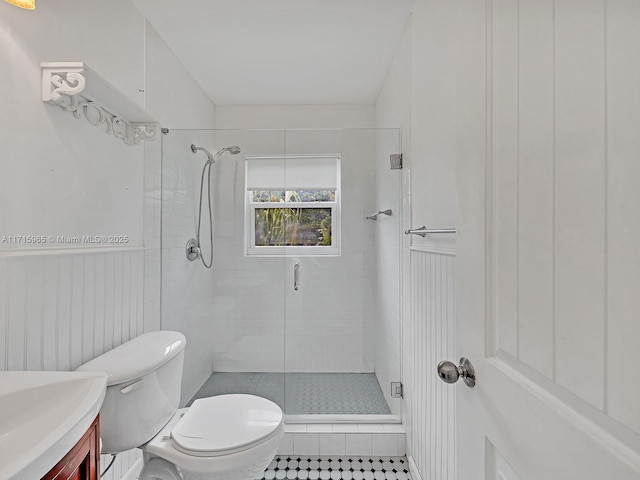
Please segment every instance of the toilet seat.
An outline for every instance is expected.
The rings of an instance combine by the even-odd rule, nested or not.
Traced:
[[[196,400],[176,425],[171,429],[171,443],[175,449],[187,455],[202,457],[215,457],[241,452],[268,441],[273,437],[280,435],[283,416],[281,409],[274,403],[266,399],[250,395],[232,394],[200,399]]]

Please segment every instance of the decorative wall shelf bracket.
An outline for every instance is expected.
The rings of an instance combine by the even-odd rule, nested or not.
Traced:
[[[157,122],[125,95],[82,62],[41,62],[42,72],[42,100],[47,103],[59,106],[64,110],[72,113],[78,119],[83,117],[94,126],[103,126],[108,134],[120,139],[127,145],[136,145],[144,141],[151,141],[157,138],[160,128]]]

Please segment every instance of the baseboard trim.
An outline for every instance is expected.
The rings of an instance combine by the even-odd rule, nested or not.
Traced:
[[[137,480],[140,473],[142,469],[143,463],[143,458],[138,458],[123,475],[120,480]]]
[[[412,480],[422,480],[422,478],[419,472],[416,464],[412,456],[408,455],[407,458],[409,463],[409,467]]]

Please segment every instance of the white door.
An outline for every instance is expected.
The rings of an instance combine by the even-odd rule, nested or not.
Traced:
[[[459,210],[456,284],[458,356],[468,357],[476,368],[476,388],[457,383],[457,480],[615,480],[640,479],[640,189],[640,2],[633,0],[461,0],[459,29],[460,45],[457,170]]]

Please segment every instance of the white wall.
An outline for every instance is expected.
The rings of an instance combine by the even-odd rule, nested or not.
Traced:
[[[411,120],[411,141],[412,163],[410,186],[411,216],[410,221],[411,229],[424,225],[430,228],[456,227],[457,215],[456,164],[456,76],[458,39],[456,34],[457,4],[440,2],[435,0],[417,0],[412,15],[411,79],[412,83]],[[415,342],[412,349],[410,437],[409,451],[423,480],[455,479],[455,399],[456,391],[441,383],[435,374],[436,364],[455,352],[455,285],[453,280],[455,260],[455,235],[411,236],[407,257],[410,262],[410,322]]]
[[[122,247],[75,245],[65,248],[51,242],[31,248],[24,244],[0,243],[0,370],[69,370],[141,333],[159,328],[159,218],[160,142],[130,147],[68,113],[40,101],[40,61],[83,61],[141,106],[147,105],[159,121],[168,126],[171,118],[213,118],[213,107],[170,52],[128,0],[118,0],[109,3],[60,1],[39,3],[36,11],[25,11],[4,3],[0,7],[0,62],[5,66],[0,81],[4,110],[0,123],[0,237],[18,235],[127,235],[130,241]],[[120,455],[106,479],[120,478],[141,457],[137,450]],[[179,101],[172,92],[186,83],[192,85]]]
[[[237,106],[217,105],[217,128],[232,129],[260,129],[264,128],[277,129],[295,129],[354,128],[371,128],[375,126],[375,109],[373,105],[241,105]]]
[[[454,24],[455,5],[431,0],[417,0],[410,23],[406,28],[376,104],[377,126],[400,125],[403,130],[403,151],[405,155],[402,183],[404,213],[402,229],[415,228],[425,225],[430,228],[455,227],[456,213],[455,154],[455,31]],[[402,413],[407,436],[407,453],[411,458],[417,473],[424,479],[455,479],[455,455],[442,454],[453,451],[455,427],[455,391],[444,389],[434,372],[436,363],[454,352],[455,313],[453,308],[454,290],[455,236],[447,235],[426,237],[402,236],[402,378],[405,388]]]

